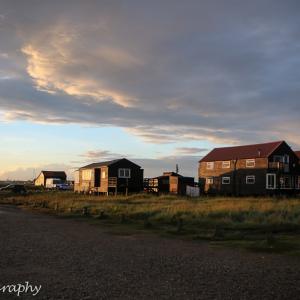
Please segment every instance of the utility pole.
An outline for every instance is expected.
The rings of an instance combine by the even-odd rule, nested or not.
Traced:
[[[176,172],[178,175],[179,172],[179,168],[177,163],[176,165]]]

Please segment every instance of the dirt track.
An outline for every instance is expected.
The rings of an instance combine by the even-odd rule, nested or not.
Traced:
[[[60,219],[55,217],[23,211],[14,207],[0,206],[0,287],[5,284],[20,283],[28,281],[32,284],[42,285],[41,293],[30,299],[200,299],[300,299],[300,260],[296,258],[250,253],[239,250],[223,249],[214,249],[205,244],[160,238],[149,235],[118,236],[106,233],[102,228],[74,220]],[[0,299],[14,299],[9,293],[0,293]]]

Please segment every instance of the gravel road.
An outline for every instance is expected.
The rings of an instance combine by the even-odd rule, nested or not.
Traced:
[[[17,299],[148,299],[300,299],[300,259],[278,255],[267,255],[247,252],[233,249],[213,248],[207,244],[162,238],[150,235],[140,234],[124,236],[107,233],[103,228],[80,221],[65,219],[26,211],[10,206],[0,206],[0,288],[4,285],[28,282],[33,285],[42,285],[40,293],[33,297],[26,292]],[[0,299],[14,299],[13,293],[0,293]]]

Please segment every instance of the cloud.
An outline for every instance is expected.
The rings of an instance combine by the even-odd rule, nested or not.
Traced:
[[[74,0],[71,8],[68,1],[50,1],[46,3],[30,0],[21,4],[17,1],[3,0],[0,35],[1,41],[0,54],[0,108],[6,119],[48,123],[69,123],[118,126],[150,143],[169,143],[188,140],[207,141],[220,144],[234,144],[286,139],[294,146],[300,146],[299,119],[300,104],[299,99],[300,87],[298,81],[300,74],[299,3],[295,1],[252,1],[248,3],[235,1],[191,1],[153,1],[149,2],[131,1],[122,2],[103,1],[87,3]]]
[[[193,155],[209,151],[210,150],[206,148],[192,147],[178,147],[180,148],[176,148],[176,153],[183,155]]]
[[[116,153],[106,150],[96,149],[98,150],[90,150],[80,155],[85,161],[93,161],[91,162],[100,161],[111,160],[125,157],[126,155],[127,159],[129,156],[124,154]],[[76,163],[77,163],[81,161],[76,161]]]

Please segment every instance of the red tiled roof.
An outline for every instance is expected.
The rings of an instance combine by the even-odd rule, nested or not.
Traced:
[[[294,151],[295,153],[298,157],[300,160],[300,151]]]
[[[204,157],[199,162],[219,161],[228,160],[241,159],[252,158],[256,158],[260,157],[265,158],[275,151],[284,141],[279,141],[273,142],[268,143],[258,144],[239,146],[230,147],[216,148],[214,149]]]

